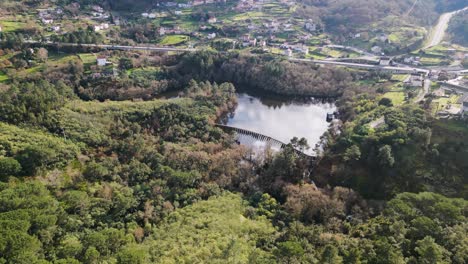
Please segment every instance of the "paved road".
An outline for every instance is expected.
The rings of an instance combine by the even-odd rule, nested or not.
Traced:
[[[468,6],[464,8],[456,11],[442,14],[439,19],[437,24],[433,29],[433,30],[429,36],[429,40],[427,41],[427,45],[423,48],[426,49],[435,46],[442,42],[443,39],[446,31],[448,27],[449,22],[452,17],[460,12],[467,10],[468,10]]]
[[[426,78],[424,82],[423,90],[422,88],[419,93],[416,97],[415,96],[414,102],[417,103],[423,100],[428,93],[429,93],[431,85],[431,80],[428,78]]]
[[[293,58],[289,58],[290,61],[305,62],[309,62],[319,64],[337,65],[342,66],[353,68],[371,69],[378,70],[383,70],[399,72],[406,73],[420,72],[425,74],[429,74],[429,70],[423,69],[422,68],[404,67],[386,66],[374,65],[354,63],[343,62],[335,61],[323,60],[303,59]]]
[[[96,44],[89,44],[67,43],[57,43],[49,41],[45,42],[34,41],[32,40],[27,40],[26,43],[37,44],[57,46],[74,47],[88,47],[92,48],[92,47],[104,49],[125,50],[132,50],[155,51],[160,51],[167,52],[171,51],[176,52],[193,52],[197,49],[176,48],[168,47],[157,47],[148,45],[146,46],[130,46],[118,45]]]
[[[194,52],[200,50],[195,48],[185,48],[163,47],[158,47],[146,45],[147,46],[131,46],[119,45],[97,44],[89,44],[67,43],[55,43],[50,41],[44,42],[37,41],[31,40],[26,40],[25,43],[37,44],[44,45],[56,45],[72,47],[93,47],[105,49],[126,50],[136,50],[151,51],[174,52]],[[416,68],[400,64],[396,66],[383,66],[366,64],[343,62],[327,60],[320,60],[302,59],[290,58],[289,60],[293,61],[314,62],[312,63],[323,64],[336,65],[349,67],[356,68],[382,70],[398,71],[406,73],[410,73],[416,71],[427,74],[429,71],[428,69]],[[454,70],[452,72],[458,72],[460,71]]]

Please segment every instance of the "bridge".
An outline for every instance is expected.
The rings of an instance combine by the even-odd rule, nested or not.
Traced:
[[[287,144],[281,141],[260,133],[241,128],[230,126],[219,124],[214,125],[220,128],[227,132],[236,132],[237,136],[236,140],[240,142],[240,141],[247,142],[251,145],[256,141],[264,142],[269,146],[273,148],[281,149],[285,148]],[[313,160],[314,162],[316,159],[316,157],[308,154],[300,150],[295,149],[298,154],[304,156]]]

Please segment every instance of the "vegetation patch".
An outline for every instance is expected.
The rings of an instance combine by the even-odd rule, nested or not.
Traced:
[[[161,45],[175,45],[183,43],[189,40],[189,37],[184,35],[171,35],[169,36],[165,36],[160,42]]]
[[[386,98],[390,99],[394,105],[400,105],[404,103],[405,99],[405,93],[403,92],[388,92],[384,94],[383,97]]]

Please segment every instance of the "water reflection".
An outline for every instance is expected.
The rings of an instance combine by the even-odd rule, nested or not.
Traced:
[[[328,128],[329,124],[326,121],[326,115],[336,110],[335,105],[331,102],[326,102],[322,100],[316,100],[308,98],[307,100],[294,100],[282,97],[262,96],[253,96],[241,92],[238,96],[238,105],[234,113],[229,116],[226,122],[227,125],[245,129],[266,135],[286,143],[295,136],[299,138],[303,137],[307,139],[308,143],[312,147],[320,141],[320,138]],[[259,145],[257,142],[253,145]],[[308,154],[312,154],[311,150]]]

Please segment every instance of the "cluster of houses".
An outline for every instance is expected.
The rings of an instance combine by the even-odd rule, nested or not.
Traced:
[[[236,11],[241,12],[246,12],[256,10],[260,10],[261,8],[261,3],[263,3],[263,0],[259,1],[249,0],[243,0],[239,1],[235,8]]]
[[[107,56],[102,55],[98,55],[96,58],[96,65],[91,67],[93,72],[89,76],[90,79],[96,79],[106,77],[117,77],[119,72],[115,66],[112,62],[108,60]]]
[[[58,7],[56,8],[42,9],[38,9],[38,17],[42,24],[47,25],[50,31],[57,32],[61,31],[60,21],[64,15],[64,11],[62,8]],[[109,27],[109,23],[106,22],[106,20],[110,19],[110,14],[104,10],[101,6],[95,5],[91,5],[88,10],[86,18],[97,21],[99,24],[93,25],[93,30],[96,32],[110,28]],[[80,9],[80,3],[74,2],[68,5],[75,9]],[[120,22],[118,18],[113,20],[116,24]]]
[[[422,59],[418,56],[412,56],[408,57],[405,57],[403,60],[404,63],[413,65],[417,66],[421,64],[420,59]]]
[[[413,72],[415,73],[411,73],[410,77],[407,81],[406,83],[408,86],[415,87],[422,87],[424,84],[424,78],[421,73]]]
[[[91,15],[93,16],[93,19],[104,20],[110,19],[109,18],[110,16],[108,12],[104,12],[106,11],[101,7],[97,5],[94,5],[90,7],[91,11]]]
[[[153,19],[157,17],[157,14],[155,13],[149,13],[145,12],[140,15],[144,18],[148,18]]]
[[[466,97],[465,95],[463,99],[462,97],[462,108],[461,112],[462,116],[468,115],[468,95],[466,95]]]
[[[56,32],[60,31],[61,29],[59,25],[58,24],[54,24],[54,22],[60,21],[64,11],[60,8],[58,7],[56,8],[42,9],[38,9],[38,15],[39,19],[43,25],[45,25],[49,26],[49,30]]]
[[[183,34],[187,33],[186,31],[182,29],[178,26],[176,26],[173,28],[169,28],[161,26],[161,27],[158,28],[158,35],[161,36],[167,35],[170,34]]]
[[[283,43],[285,44],[281,44],[280,47],[283,51],[284,49],[284,55],[285,55],[289,57],[293,55],[293,51],[300,53],[304,55],[308,55],[309,53],[309,48],[307,45],[301,44],[297,44],[291,45],[287,43]]]
[[[101,23],[93,26],[93,30],[96,32],[98,32],[102,30],[105,30],[109,28],[109,24],[107,23]]]
[[[316,32],[318,29],[318,27],[317,23],[315,23],[312,19],[308,19],[305,23],[304,26],[305,30],[307,30],[309,32]]]
[[[241,38],[240,40],[242,47],[255,47],[259,46],[260,47],[264,47],[266,46],[266,42],[264,39],[258,40],[256,39],[258,38],[252,38],[251,39],[250,34],[244,34]]]

